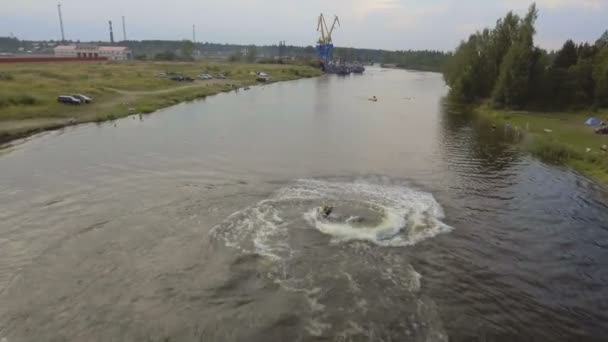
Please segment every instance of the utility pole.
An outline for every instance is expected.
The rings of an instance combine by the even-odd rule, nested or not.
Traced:
[[[110,36],[110,40],[111,44],[114,44],[114,38],[112,25],[112,21],[110,19],[109,24]]]
[[[126,26],[125,22],[125,18],[126,17],[122,16],[122,20],[123,36],[123,41],[127,41]]]
[[[61,3],[58,3],[57,8],[58,6],[58,13],[60,26],[61,34],[61,42],[65,42],[64,26],[63,24],[61,7]]]
[[[195,43],[196,43],[196,29],[194,23],[192,26],[192,42]]]

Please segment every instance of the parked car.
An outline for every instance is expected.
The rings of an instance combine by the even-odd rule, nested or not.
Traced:
[[[212,79],[213,79],[213,76],[212,76],[208,74],[202,73],[204,74],[200,74],[198,77],[205,80]]]
[[[174,76],[170,77],[171,80],[180,82],[183,81],[184,81],[184,77],[182,76],[181,76],[177,75],[179,76]]]
[[[226,76],[222,74],[219,74],[215,76],[215,78],[220,79],[226,79]]]
[[[167,74],[163,72],[164,73],[159,73],[155,76],[163,78],[167,77]]]
[[[90,103],[94,100],[92,98],[85,95],[79,94],[73,94],[75,95],[71,95],[71,96],[80,100],[81,100],[81,103]]]
[[[270,76],[266,74],[262,75],[264,73],[259,73],[256,79],[259,82],[267,82],[271,80]]]
[[[188,76],[184,76],[186,77],[183,77],[182,81],[187,82],[194,82],[194,79]]]
[[[78,105],[82,104],[82,101],[79,99],[72,96],[66,95],[61,95],[63,96],[58,96],[57,101],[60,103],[69,104]]]

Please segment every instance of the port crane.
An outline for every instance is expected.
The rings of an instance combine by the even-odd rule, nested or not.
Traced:
[[[340,22],[338,16],[334,16],[334,19],[330,29],[328,28],[324,15],[321,13],[318,19],[317,31],[321,32],[321,36],[318,41],[317,48],[318,55],[322,63],[326,63],[332,60],[332,55],[334,46],[332,40],[332,35],[337,26],[340,27]]]
[[[321,69],[327,73],[334,74],[347,75],[351,73],[362,73],[365,71],[365,67],[359,63],[351,63],[344,61],[337,62],[333,60],[333,51],[334,47],[332,39],[332,35],[335,29],[341,26],[338,16],[334,16],[331,28],[328,29],[327,23],[323,14],[321,13],[318,19],[317,29],[321,34],[321,35],[317,43],[317,51]]]

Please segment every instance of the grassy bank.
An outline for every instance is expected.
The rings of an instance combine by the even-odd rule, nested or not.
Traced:
[[[110,120],[136,113],[148,113],[180,102],[193,100],[244,86],[256,84],[255,72],[265,72],[271,75],[273,81],[282,81],[321,75],[320,71],[308,66],[285,65],[199,62],[144,62],[114,63],[110,62],[90,63],[73,62],[73,63],[0,64],[0,142],[17,138],[41,131],[79,123]],[[197,80],[193,82],[177,82],[156,76],[160,72],[189,76],[194,78],[201,73],[224,74],[227,80]],[[73,106],[57,103],[56,99],[58,95],[75,93],[86,94],[95,98],[94,104]]]
[[[481,106],[476,111],[482,117],[491,121],[499,127],[509,124],[512,129],[520,131],[524,137],[522,141],[523,146],[534,155],[545,161],[568,166],[604,184],[608,184],[608,153],[602,150],[602,146],[608,143],[608,136],[595,134],[594,128],[584,125],[587,118],[591,116],[604,120],[608,118],[608,111],[601,111],[593,113],[587,112],[549,112],[545,113],[531,112],[515,112],[494,110],[486,106]]]

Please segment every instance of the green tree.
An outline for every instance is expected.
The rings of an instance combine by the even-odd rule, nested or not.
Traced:
[[[305,47],[305,54],[308,55],[314,55],[316,52],[315,48],[312,46],[309,46]]]
[[[16,52],[21,45],[21,43],[17,38],[9,37],[0,37],[0,51],[5,51]]]
[[[550,97],[550,85],[547,76],[547,71],[551,63],[551,59],[546,51],[535,47],[532,62],[533,60],[531,71],[530,80],[529,97],[528,102],[537,107],[542,107],[546,106],[546,102]]]
[[[487,29],[470,36],[468,41],[461,43],[451,58],[444,65],[444,77],[450,88],[450,97],[455,100],[470,102],[477,99],[490,97],[500,73],[500,68],[506,55],[517,37],[520,25],[520,18],[510,11],[504,18],[497,21],[496,26],[493,30]]]
[[[519,16],[511,12],[510,12],[502,19],[498,20],[495,28],[492,33],[492,45],[490,54],[494,63],[493,68],[494,73],[493,74],[494,81],[498,78],[500,71],[500,67],[509,50],[517,38],[520,27],[521,20]]]
[[[572,40],[568,40],[563,46],[556,54],[553,64],[553,67],[566,69],[576,64],[578,60],[578,53],[577,48],[575,44]]]
[[[595,63],[593,69],[592,76],[595,83],[595,105],[602,107],[608,107],[608,44],[599,51],[595,59]]]
[[[479,35],[475,34],[470,36],[468,41],[461,43],[454,55],[447,63],[444,70],[444,78],[450,89],[450,99],[463,102],[472,102],[478,98],[480,93],[479,87],[480,85],[480,55],[477,48],[478,46]]]
[[[519,108],[525,105],[529,98],[530,89],[534,64],[535,51],[533,39],[535,32],[534,24],[538,16],[538,12],[534,3],[530,8],[519,29],[516,41],[511,46],[501,65],[499,77],[493,92],[492,98],[494,103],[500,106]]]
[[[194,44],[192,41],[188,40],[184,40],[181,44],[180,49],[180,54],[183,60],[192,60],[193,58]]]
[[[243,58],[243,53],[239,50],[236,51],[230,55],[229,60],[229,61],[234,62],[238,62],[242,60]]]
[[[155,54],[154,59],[157,60],[172,61],[176,59],[178,59],[177,58],[176,54],[172,51],[168,51],[170,50],[163,52]]]
[[[538,14],[536,6],[532,5],[524,19],[510,12],[503,18],[498,20],[494,29],[486,29],[471,35],[467,41],[462,42],[443,67],[444,78],[450,89],[450,99],[470,103],[482,99],[490,98],[496,107],[518,108],[527,107],[565,109],[563,108],[608,107],[608,31],[593,45],[585,43],[577,46],[572,40],[566,41],[561,49],[554,53],[549,54],[544,50],[534,46],[535,24]],[[408,63],[418,63],[417,53],[408,58]],[[390,56],[395,59],[395,55]]]
[[[606,30],[603,34],[596,42],[596,46],[601,47],[608,46],[608,30]]]
[[[257,50],[255,46],[253,45],[252,45],[247,48],[246,59],[249,63],[255,62],[257,55]]]
[[[584,43],[584,44],[579,45],[577,49],[578,56],[578,60],[592,60],[598,52],[598,46],[594,45],[589,45],[588,43]]]

